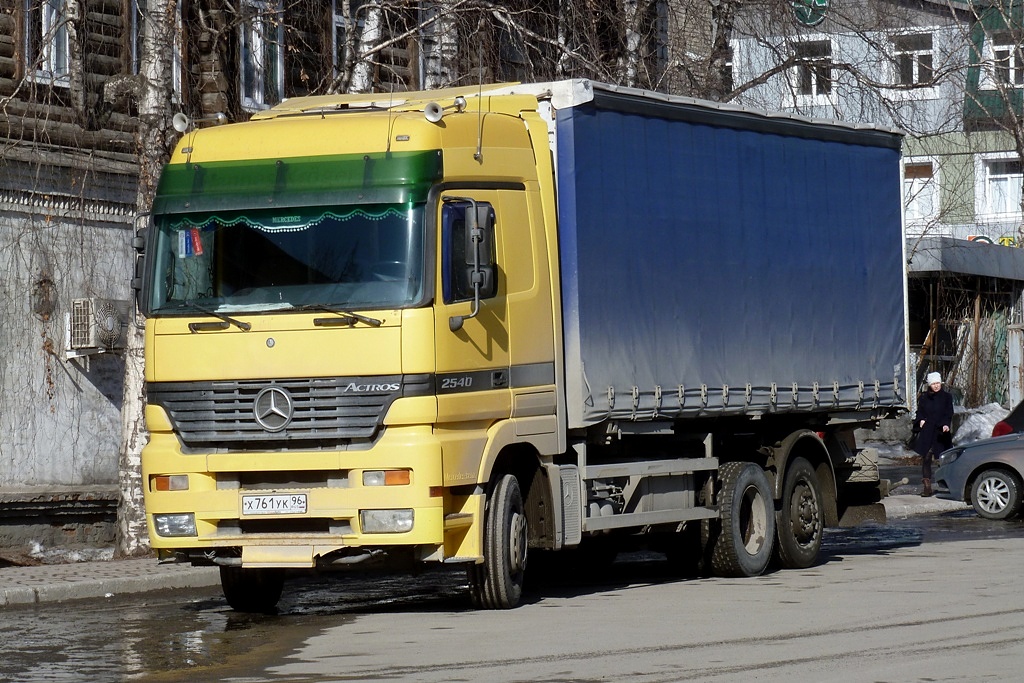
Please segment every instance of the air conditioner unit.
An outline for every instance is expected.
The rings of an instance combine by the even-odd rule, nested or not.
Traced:
[[[98,298],[73,298],[68,329],[68,350],[82,352],[102,352],[124,348],[127,340],[127,327],[129,323],[131,310],[131,302],[124,300],[114,300]]]

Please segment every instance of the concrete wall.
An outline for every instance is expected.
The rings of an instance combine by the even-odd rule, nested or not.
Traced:
[[[43,165],[14,149],[6,149],[0,167],[0,397],[0,492],[14,489],[111,486],[117,483],[123,360],[115,354],[103,354],[80,360],[65,360],[65,319],[74,298],[94,296],[115,299],[131,299],[130,278],[132,274],[131,219],[135,181],[128,168],[98,171],[90,164],[69,160],[66,165]]]

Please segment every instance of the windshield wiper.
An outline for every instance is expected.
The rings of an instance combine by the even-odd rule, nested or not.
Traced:
[[[338,321],[341,324],[347,324],[351,325],[356,322],[360,322],[373,327],[380,327],[383,321],[356,313],[351,311],[335,308],[320,304],[308,304],[297,307],[297,310],[316,310],[335,314],[341,316]],[[331,324],[325,319],[316,319],[313,324]]]
[[[215,317],[228,324],[233,325],[244,331],[249,331],[251,328],[251,324],[247,322],[237,320],[227,315],[202,306],[192,301],[185,300],[178,308],[188,308],[210,316]],[[203,329],[202,324],[192,323],[188,327],[193,333]]]

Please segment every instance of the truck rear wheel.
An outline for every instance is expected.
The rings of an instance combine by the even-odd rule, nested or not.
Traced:
[[[254,613],[273,613],[282,594],[284,579],[284,569],[267,568],[245,569],[238,567],[220,566],[220,576],[223,593],[230,607],[239,612]]]
[[[511,475],[504,475],[496,484],[486,503],[484,537],[484,563],[471,566],[468,573],[471,600],[478,607],[488,609],[509,609],[518,605],[521,598],[527,558],[528,528],[522,497],[517,479]]]
[[[714,573],[721,576],[738,577],[759,575],[765,571],[772,556],[775,533],[775,517],[770,486],[763,469],[754,463],[746,462],[728,462],[722,464],[719,470],[720,490],[718,496],[719,520],[712,524],[713,546],[711,562]]]
[[[814,469],[805,458],[796,458],[790,464],[786,472],[783,489],[781,510],[777,514],[777,542],[775,550],[778,564],[783,568],[808,568],[816,562],[822,541],[823,529],[820,486]]]

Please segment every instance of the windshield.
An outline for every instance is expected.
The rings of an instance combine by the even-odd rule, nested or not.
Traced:
[[[303,307],[332,306],[344,309],[376,309],[409,307],[423,299],[423,205],[404,205],[372,205],[163,215],[156,218],[156,240],[151,252],[154,280],[150,299],[151,311],[192,313],[203,308],[218,311],[269,311]]]

